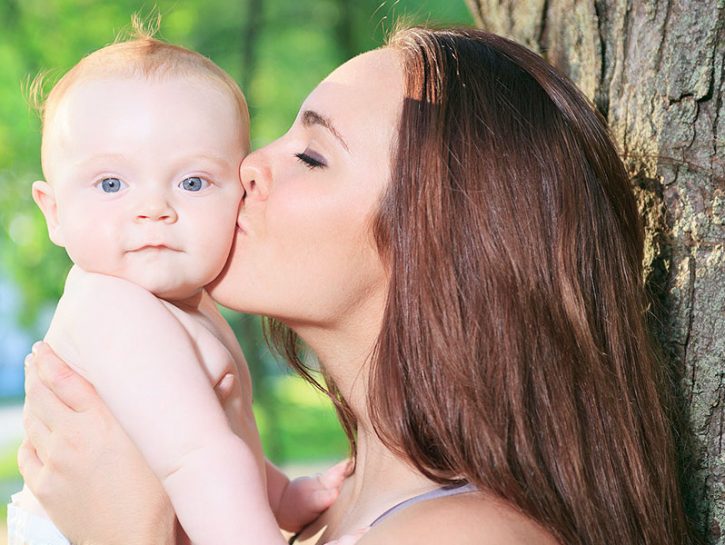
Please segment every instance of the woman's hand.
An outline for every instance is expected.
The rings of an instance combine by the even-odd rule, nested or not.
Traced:
[[[25,481],[60,530],[75,544],[129,545],[174,544],[177,525],[168,497],[136,447],[98,396],[93,386],[61,361],[45,343],[37,343],[26,361],[26,398],[23,416],[26,435],[18,454],[18,464]]]

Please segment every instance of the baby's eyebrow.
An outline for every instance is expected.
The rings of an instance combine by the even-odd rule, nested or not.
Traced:
[[[305,110],[302,115],[302,122],[303,126],[308,127],[315,125],[320,125],[329,130],[347,151],[349,152],[349,148],[348,146],[338,131],[337,131],[329,118],[324,116],[318,112],[311,110]]]
[[[224,156],[204,152],[192,154],[184,153],[175,158],[168,158],[172,163],[178,167],[185,165],[187,167],[196,163],[201,163],[223,169],[228,168],[232,165],[232,161]],[[82,168],[105,165],[107,167],[118,164],[129,165],[129,159],[127,155],[118,153],[102,153],[85,158],[76,162],[75,167]]]
[[[229,166],[230,162],[227,158],[220,156],[209,154],[199,154],[201,155],[192,156],[188,159],[195,160],[205,160],[214,163],[218,166],[224,168]]]
[[[109,162],[122,162],[126,160],[126,155],[119,153],[114,153],[110,152],[108,153],[97,153],[81,159],[76,163],[79,165],[83,165],[100,163]]]

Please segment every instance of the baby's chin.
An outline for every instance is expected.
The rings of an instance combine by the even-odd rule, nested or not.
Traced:
[[[148,264],[130,266],[100,266],[92,267],[77,263],[80,268],[88,272],[113,276],[133,283],[143,288],[159,298],[174,303],[191,301],[204,291],[204,286],[213,280],[219,271],[206,270],[186,271],[181,273],[175,272],[183,269],[182,264],[170,263],[165,263],[161,266],[155,266]]]
[[[193,289],[167,289],[157,290],[149,289],[150,292],[160,299],[173,303],[190,303],[196,300],[203,291],[204,287],[197,287]]]
[[[131,282],[145,289],[160,299],[174,303],[181,302],[186,302],[197,297],[204,289],[202,285],[198,282],[186,282],[179,279],[171,279],[163,277],[157,277],[150,275],[116,274],[111,273],[112,276],[116,276]]]
[[[171,303],[185,302],[198,296],[203,291],[204,287],[196,284],[192,285],[159,285],[151,282],[147,283],[142,282],[138,282],[138,285],[154,294],[158,298]]]

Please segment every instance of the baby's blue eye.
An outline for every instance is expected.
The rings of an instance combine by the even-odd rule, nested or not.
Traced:
[[[180,182],[179,187],[187,191],[197,192],[208,187],[209,183],[208,181],[202,178],[198,177],[188,177]]]
[[[105,178],[96,184],[103,192],[108,193],[117,193],[127,185],[124,182],[117,178],[108,177],[110,178]]]

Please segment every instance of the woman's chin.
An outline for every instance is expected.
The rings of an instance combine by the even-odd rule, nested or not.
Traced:
[[[206,286],[206,290],[215,302],[225,307],[235,309],[233,302],[234,288],[231,284],[230,280],[227,276],[227,266],[211,283]]]

